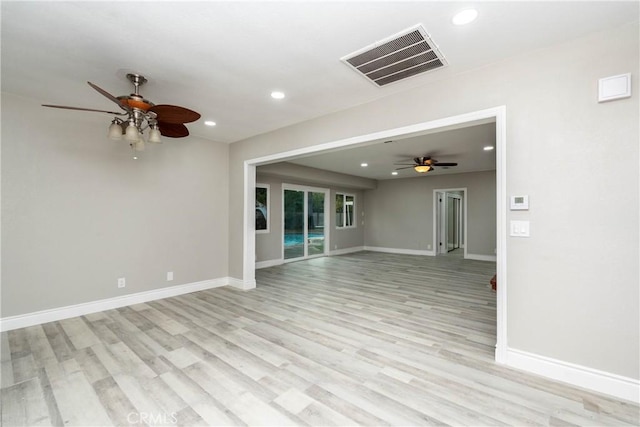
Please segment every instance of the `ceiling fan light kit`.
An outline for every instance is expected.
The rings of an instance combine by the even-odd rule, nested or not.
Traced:
[[[108,138],[114,140],[118,140],[122,139],[122,133],[123,131],[121,125],[121,120],[116,118],[114,118],[108,130]]]
[[[149,133],[148,142],[153,143],[160,143],[162,142],[160,137],[161,135],[160,131],[156,128],[158,127],[155,127],[151,128]]]
[[[128,78],[134,86],[134,94],[116,97],[91,82],[86,82],[95,90],[118,105],[124,112],[120,113],[102,110],[55,105],[42,104],[46,107],[106,113],[116,115],[109,126],[107,135],[110,140],[126,140],[135,152],[144,151],[145,143],[142,134],[149,128],[148,143],[161,143],[161,135],[173,138],[179,138],[188,136],[189,132],[184,123],[189,123],[200,119],[200,114],[187,108],[166,104],[156,105],[140,95],[139,87],[148,81],[144,76],[137,74],[126,74]]]
[[[142,131],[139,131],[139,129],[134,122],[130,122],[125,131],[124,138],[127,141],[134,143],[139,142]]]
[[[459,163],[441,163],[434,159],[429,156],[425,156],[421,157],[415,157],[412,164],[395,164],[398,165],[403,165],[407,167],[397,168],[396,170],[408,169],[411,168],[418,173],[426,173],[434,170],[434,167],[448,167],[457,166]]]

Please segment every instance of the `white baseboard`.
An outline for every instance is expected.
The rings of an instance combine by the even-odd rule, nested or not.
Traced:
[[[0,331],[7,331],[41,324],[70,318],[122,307],[195,292],[227,285],[232,285],[233,278],[226,277],[174,286],[116,297],[68,306],[8,317],[0,319]]]
[[[228,284],[229,286],[243,290],[248,290],[255,289],[256,287],[256,283],[255,279],[250,281],[243,281],[245,280],[229,277],[226,279],[228,280]]]
[[[640,403],[640,381],[638,380],[555,359],[515,349],[507,348],[506,365],[515,368],[594,391],[610,395],[636,403]]]
[[[255,269],[261,269],[276,266],[281,265],[284,263],[284,259],[273,259],[275,260],[271,260],[256,262],[255,265]]]
[[[332,250],[329,253],[330,256],[342,255],[352,253],[359,252],[364,250],[364,246],[359,246],[357,247],[353,247],[340,249]]]
[[[482,261],[489,261],[496,262],[498,258],[494,255],[490,255],[470,254],[465,255],[465,259],[477,260]]]
[[[365,246],[363,250],[378,252],[411,255],[432,256],[436,255],[434,251],[430,250],[417,250],[409,249],[389,248],[379,247]]]

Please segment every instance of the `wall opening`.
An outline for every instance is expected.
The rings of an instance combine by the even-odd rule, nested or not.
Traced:
[[[247,160],[244,162],[243,273],[242,281],[245,288],[255,287],[255,200],[256,166],[294,158],[298,156],[316,153],[343,147],[353,147],[378,141],[411,136],[441,130],[494,121],[496,126],[496,223],[497,227],[496,238],[496,263],[497,277],[500,284],[497,291],[496,345],[495,360],[499,363],[506,363],[507,349],[507,307],[506,240],[506,220],[507,214],[506,189],[506,106],[492,108],[425,122],[417,124],[334,141],[317,145]]]

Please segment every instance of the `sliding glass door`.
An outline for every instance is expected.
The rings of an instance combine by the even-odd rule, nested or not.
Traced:
[[[325,220],[328,216],[326,209],[328,205],[328,190],[288,185],[283,185],[283,260],[295,260],[324,255],[327,249],[327,237],[325,226]]]
[[[305,207],[304,203],[305,195],[305,191],[300,191],[285,189],[283,198],[284,202],[284,210],[283,214],[284,222],[284,233],[283,237],[284,247],[284,259],[300,258],[305,256],[304,243],[304,225]]]
[[[307,240],[307,256],[324,255],[325,251],[325,226],[324,228],[325,193],[321,192],[307,192]]]

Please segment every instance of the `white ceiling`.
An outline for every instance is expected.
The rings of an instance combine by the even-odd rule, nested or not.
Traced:
[[[140,92],[156,104],[166,103],[184,106],[202,113],[202,120],[188,125],[191,133],[209,139],[228,143],[373,100],[512,56],[629,22],[638,20],[638,2],[390,2],[117,2],[3,2],[1,6],[2,91],[21,95],[41,102],[111,110],[113,105],[85,83],[91,81],[115,95],[131,93],[131,86],[124,76],[131,71],[146,75],[150,81]],[[450,64],[445,68],[381,88],[375,87],[340,61],[341,57],[419,23],[423,24]],[[480,10],[477,21],[465,27],[454,27],[450,18],[457,11],[471,5]],[[33,114],[55,114],[58,119],[95,121],[94,113],[50,110]],[[270,91],[283,90],[287,96],[281,102],[270,99]],[[110,119],[106,115],[103,128],[96,120],[97,132],[105,132]],[[219,124],[212,128],[203,126],[203,120],[214,120]],[[450,154],[443,152],[438,160],[447,161]],[[407,155],[419,155],[407,147]]]
[[[368,145],[349,149],[342,149],[287,161],[291,163],[378,180],[428,176],[416,173],[412,168],[398,170],[398,176],[390,175],[394,170],[404,167],[396,163],[412,164],[414,157],[429,156],[441,162],[456,162],[459,166],[451,167],[437,167],[428,173],[429,176],[445,174],[492,170],[496,170],[496,161],[495,150],[485,152],[484,147],[488,146],[495,147],[496,123],[485,123],[464,127],[388,141],[375,141]],[[362,167],[360,163],[366,163],[367,167]]]

